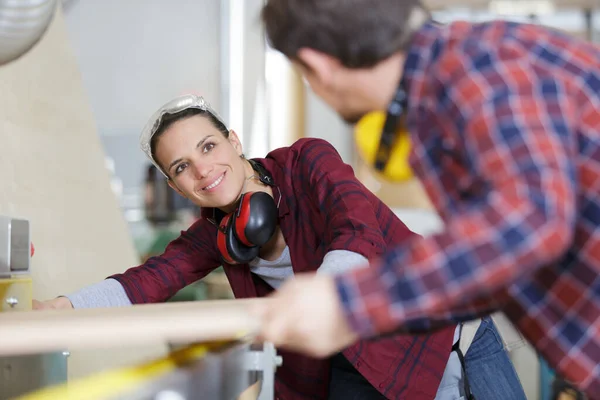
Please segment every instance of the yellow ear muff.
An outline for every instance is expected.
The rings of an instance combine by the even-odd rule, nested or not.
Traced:
[[[386,118],[386,114],[382,112],[371,112],[363,117],[356,125],[354,130],[356,146],[360,157],[367,162],[369,166],[374,166],[377,151],[379,147],[380,140]],[[387,180],[398,182],[409,180],[414,176],[409,164],[409,157],[411,149],[411,144],[408,132],[404,130],[399,130],[397,136],[391,151],[390,157],[382,173],[374,168],[378,174]]]

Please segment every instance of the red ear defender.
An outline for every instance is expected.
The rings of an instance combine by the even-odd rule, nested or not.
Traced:
[[[233,221],[232,216],[236,213],[234,212],[224,216],[219,226],[217,236],[217,245],[224,261],[229,264],[246,264],[258,256],[259,252],[259,246],[246,246],[238,241],[233,231]]]
[[[241,243],[247,246],[261,246],[267,243],[271,238],[275,231],[278,216],[277,207],[273,198],[268,193],[260,192],[248,192],[243,194],[238,207],[233,216],[234,232]]]

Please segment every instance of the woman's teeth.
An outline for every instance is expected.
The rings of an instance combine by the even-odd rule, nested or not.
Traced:
[[[223,179],[224,178],[224,174],[223,174],[214,182],[210,185],[204,188],[203,190],[209,190],[219,185]]]

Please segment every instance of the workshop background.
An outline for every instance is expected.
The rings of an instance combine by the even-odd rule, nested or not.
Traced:
[[[149,115],[166,100],[190,91],[204,96],[240,135],[247,157],[262,156],[271,149],[288,145],[300,137],[320,137],[332,142],[345,161],[353,165],[360,179],[398,213],[413,230],[426,234],[440,228],[438,220],[417,181],[393,185],[378,180],[357,158],[349,128],[312,93],[284,57],[266,46],[259,18],[261,0],[62,0],[44,37],[32,50],[14,62],[0,67],[0,178],[4,185],[0,195],[0,214],[29,219],[36,251],[31,268],[34,284],[34,298],[47,299],[76,289],[132,266],[158,252],[196,217],[197,210],[166,187],[139,150],[138,136]],[[549,25],[593,41],[597,40],[600,23],[597,0],[428,0],[436,18],[443,22],[461,19],[479,21],[500,17]],[[166,348],[146,348],[75,352],[65,355],[69,379],[166,354]],[[529,346],[513,352],[512,356],[529,400],[546,400],[550,374]],[[172,300],[208,299],[232,297],[223,273],[216,271],[203,282],[188,287]]]

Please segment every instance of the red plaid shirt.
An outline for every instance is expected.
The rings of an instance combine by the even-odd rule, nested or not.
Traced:
[[[561,374],[596,399],[600,398],[600,51],[596,46],[542,27],[504,22],[473,24],[459,22],[444,26],[428,24],[417,33],[407,56],[403,79],[408,95],[408,122],[415,148],[410,162],[445,222],[445,231],[432,237],[418,239],[390,251],[373,267],[342,276],[336,281],[350,322],[364,336],[396,330],[413,331],[466,320],[501,308],[542,355]]]
[[[258,159],[270,173],[282,196],[279,208],[279,223],[289,249],[294,271],[298,273],[318,270],[326,253],[335,250],[347,250],[359,253],[371,260],[381,256],[387,248],[403,243],[415,235],[378,199],[357,180],[350,166],[344,164],[336,150],[327,142],[317,139],[302,139],[290,147],[275,150],[262,159]],[[389,399],[430,400],[434,398],[450,353],[454,330],[453,325],[430,335],[414,336],[395,336],[376,341],[361,341],[344,351],[345,356],[366,379]],[[163,255],[151,258],[144,264],[112,277],[121,283],[133,303],[161,302],[166,300],[183,287],[203,277],[222,264],[216,244],[217,228],[203,217],[169,245]],[[277,371],[276,396],[284,400],[307,399],[327,399],[330,365],[328,360],[318,360],[282,351],[283,365]],[[251,273],[248,265],[223,265],[236,298],[265,296],[273,289],[259,277]],[[276,200],[279,191],[274,189]]]

